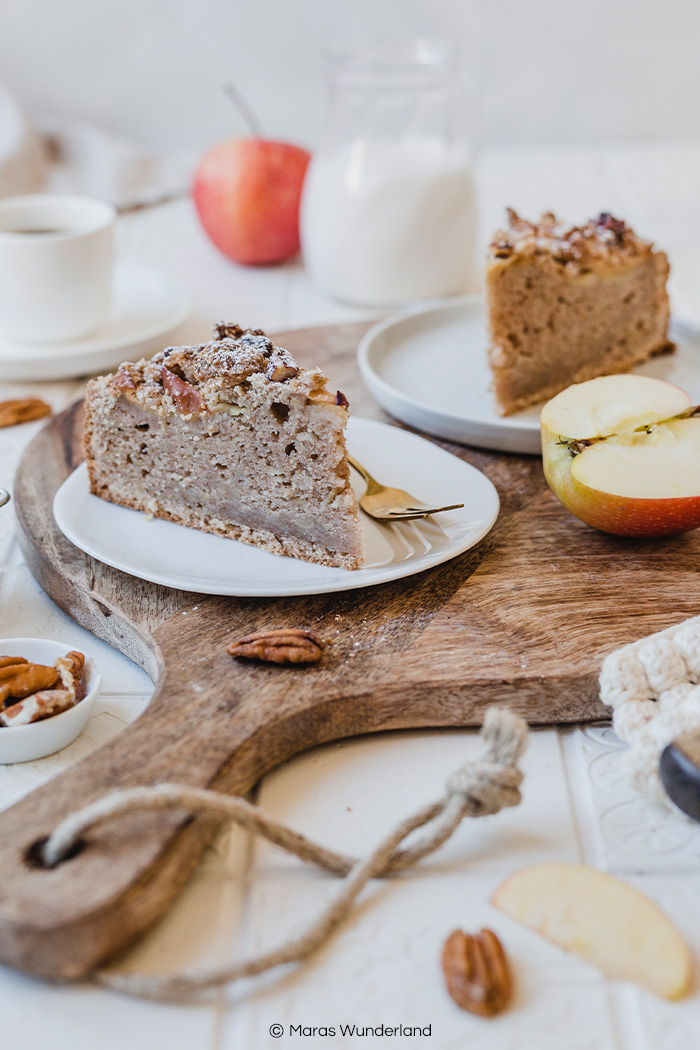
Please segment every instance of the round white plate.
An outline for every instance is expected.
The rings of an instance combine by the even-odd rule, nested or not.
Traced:
[[[482,296],[466,296],[440,305],[393,315],[372,328],[361,341],[358,352],[359,366],[367,387],[379,403],[394,417],[435,436],[458,442],[500,451],[539,454],[541,450],[539,426],[540,404],[505,418],[497,414],[489,388],[490,376],[486,354],[488,342],[484,302]],[[669,335],[678,346],[675,354],[659,356],[634,370],[675,383],[687,391],[695,403],[700,399],[700,331],[686,324],[673,320]]]
[[[146,356],[160,349],[170,341],[192,310],[189,298],[180,285],[164,272],[137,264],[121,264],[115,267],[113,301],[110,319],[101,329],[79,340],[58,344],[37,344],[10,339],[0,335],[0,380],[21,381],[62,379],[108,371],[125,360]]]
[[[54,501],[54,517],[60,529],[72,543],[98,560],[142,579],[178,589],[210,594],[244,596],[287,596],[341,591],[374,585],[418,573],[450,559],[476,544],[489,532],[498,515],[499,501],[495,487],[480,471],[417,435],[372,420],[350,419],[347,438],[350,452],[380,480],[400,487],[435,505],[464,502],[466,507],[414,522],[383,525],[362,514],[366,543],[366,560],[362,569],[351,571],[318,565],[273,554],[242,543],[158,519],[104,501],[89,492],[86,465],[80,466],[60,487]],[[357,493],[364,491],[364,483],[352,472]]]

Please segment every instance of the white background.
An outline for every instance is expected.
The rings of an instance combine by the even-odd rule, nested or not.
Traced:
[[[242,132],[240,120],[220,91],[223,81],[234,80],[260,115],[267,134],[312,146],[317,142],[326,108],[322,48],[330,43],[359,43],[418,32],[441,35],[461,44],[480,91],[485,138],[492,141],[593,140],[696,137],[700,131],[700,5],[689,0],[391,0],[2,0],[0,7],[0,77],[33,109],[85,117],[154,145],[201,150],[212,142]]]

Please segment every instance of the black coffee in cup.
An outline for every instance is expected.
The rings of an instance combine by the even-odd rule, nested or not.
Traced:
[[[51,227],[49,228],[22,228],[8,229],[6,232],[10,233],[28,235],[34,235],[61,234],[69,232],[69,227]]]

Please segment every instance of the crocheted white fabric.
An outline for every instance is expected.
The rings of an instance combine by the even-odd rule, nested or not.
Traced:
[[[629,745],[629,749],[623,756],[623,765],[636,789],[651,798],[670,806],[659,776],[659,758],[664,747],[681,734],[700,728],[700,615],[621,648],[608,656],[603,663],[600,678],[600,693],[602,701],[613,708],[613,726],[618,737]]]

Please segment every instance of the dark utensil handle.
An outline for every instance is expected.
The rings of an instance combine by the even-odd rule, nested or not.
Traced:
[[[675,805],[694,820],[700,821],[700,731],[681,736],[666,747],[661,754],[660,763],[660,777],[665,790]]]

